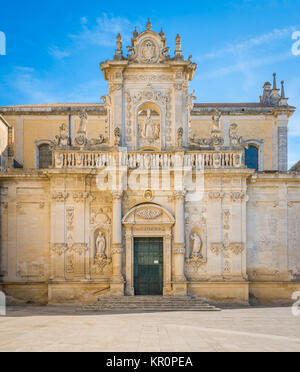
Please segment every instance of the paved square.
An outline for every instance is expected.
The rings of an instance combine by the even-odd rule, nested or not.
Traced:
[[[73,308],[37,307],[9,307],[7,317],[0,317],[0,351],[27,352],[45,351],[50,352],[76,351],[89,352],[95,351],[104,352],[191,352],[240,352],[244,351],[277,352],[300,351],[300,317],[293,316],[290,308],[261,308],[227,309],[220,312],[133,313],[127,314],[100,314],[76,312]]]

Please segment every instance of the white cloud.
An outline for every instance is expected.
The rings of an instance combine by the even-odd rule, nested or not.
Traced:
[[[219,69],[214,70],[209,73],[203,74],[203,78],[209,79],[221,77],[234,73],[238,72],[242,72],[246,74],[250,70],[259,67],[278,62],[284,61],[288,59],[292,56],[290,52],[284,53],[275,55],[271,55],[267,57],[263,58],[246,59],[242,61],[232,65],[223,67]]]
[[[77,33],[68,35],[69,39],[66,48],[58,48],[57,46],[49,48],[49,54],[58,59],[62,59],[70,56],[74,50],[79,50],[87,46],[94,45],[104,47],[111,47],[115,46],[117,33],[122,35],[124,44],[130,42],[131,35],[137,23],[133,23],[128,19],[124,17],[116,17],[108,15],[105,13],[100,17],[96,18],[95,22],[91,22],[87,17],[82,17],[80,20],[80,24],[81,30]]]
[[[50,55],[54,57],[56,59],[63,59],[70,56],[70,52],[69,52],[66,50],[60,50],[58,47],[54,46],[55,47],[50,47],[48,50]]]
[[[265,45],[291,36],[293,31],[295,30],[295,26],[291,26],[281,29],[275,29],[272,31],[244,41],[239,43],[227,45],[227,46],[221,49],[212,52],[203,56],[197,57],[197,61],[201,61],[215,59],[220,58],[227,54],[242,55],[246,53],[250,50],[259,46]]]
[[[0,93],[1,102],[5,99],[9,98],[9,92],[13,92],[13,98],[16,104],[37,104],[44,103],[93,102],[97,102],[96,97],[100,97],[101,92],[105,91],[106,89],[105,83],[100,80],[94,80],[68,87],[68,91],[65,90],[65,86],[62,87],[60,81],[54,81],[48,77],[41,77],[34,69],[27,67],[15,67],[12,73],[2,78],[6,84],[7,89],[5,92],[5,96]],[[97,101],[100,102],[100,98]]]

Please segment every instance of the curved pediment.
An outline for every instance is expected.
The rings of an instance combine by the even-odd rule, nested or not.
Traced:
[[[127,213],[123,219],[123,224],[133,224],[135,225],[140,224],[147,225],[151,224],[160,225],[173,225],[175,222],[175,220],[171,213],[164,208],[156,204],[145,204],[139,205],[133,208]]]

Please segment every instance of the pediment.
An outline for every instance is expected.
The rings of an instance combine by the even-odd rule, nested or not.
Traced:
[[[150,225],[148,224],[155,225],[173,225],[175,222],[174,218],[171,213],[164,208],[158,205],[154,204],[143,204],[133,208],[127,213],[123,219],[123,224],[146,225],[144,224]]]

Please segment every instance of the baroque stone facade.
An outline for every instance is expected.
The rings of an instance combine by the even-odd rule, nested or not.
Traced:
[[[0,196],[1,226],[0,267],[0,288],[8,295],[11,302],[58,303],[90,303],[102,296],[132,296],[136,294],[136,273],[135,239],[162,239],[162,261],[155,259],[150,265],[161,265],[162,296],[183,296],[190,294],[210,300],[247,303],[251,300],[266,303],[290,300],[293,292],[300,289],[300,174],[287,172],[287,134],[288,122],[295,109],[288,105],[283,88],[281,94],[275,84],[266,83],[259,103],[231,104],[196,104],[195,92],[189,93],[189,84],[198,66],[182,55],[180,35],[176,37],[175,56],[170,56],[164,32],[154,33],[150,20],[142,33],[134,32],[127,56],[123,56],[122,37],[118,34],[114,59],[100,64],[110,91],[100,104],[72,104],[0,107],[1,151]],[[51,154],[52,161],[45,168],[46,150]],[[255,149],[257,156],[247,164],[248,158]]]

